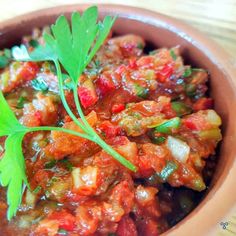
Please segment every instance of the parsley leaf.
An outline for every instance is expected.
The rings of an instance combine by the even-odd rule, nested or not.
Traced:
[[[74,82],[77,84],[79,77],[82,73],[104,41],[109,33],[115,19],[111,18],[110,16],[106,16],[102,22],[96,23],[98,16],[97,7],[91,7],[85,11],[82,16],[77,12],[73,13],[71,19],[72,25],[72,29],[71,31],[70,26],[65,16],[60,16],[54,25],[52,25],[52,32],[53,36],[47,35],[47,39],[44,40],[51,45],[55,45],[54,49],[56,50],[59,60]]]
[[[14,163],[13,167],[16,169],[17,173],[13,172],[11,176],[1,175],[1,180],[3,185],[8,187],[8,201],[9,205],[8,220],[15,214],[21,198],[22,190],[19,183],[26,182],[26,179],[24,170],[24,166],[21,143],[25,133],[29,132],[47,130],[54,130],[63,132],[85,138],[96,143],[123,165],[135,172],[137,168],[129,161],[124,158],[103,140],[89,124],[86,119],[81,108],[78,96],[77,88],[79,78],[96,53],[104,42],[108,35],[115,20],[115,19],[107,15],[102,22],[97,22],[98,16],[97,7],[90,7],[81,15],[77,12],[73,13],[71,19],[71,27],[65,16],[60,16],[57,20],[55,24],[51,26],[52,34],[44,33],[43,37],[45,42],[45,46],[38,45],[30,54],[24,45],[12,47],[12,54],[14,59],[20,61],[53,61],[55,65],[58,81],[61,100],[65,109],[76,125],[80,127],[83,133],[58,127],[49,127],[45,126],[28,128],[23,126],[19,123],[2,95],[2,99],[3,103],[1,105],[1,95],[0,98],[0,136],[4,136],[9,135],[5,144],[15,142],[14,153],[10,150],[10,146],[6,144],[4,157],[0,162],[0,172],[6,173],[10,160]],[[73,113],[66,100],[64,92],[65,86],[69,87],[73,90],[74,98],[77,110],[77,116]],[[62,73],[62,68],[66,71],[71,82],[67,84],[67,80]],[[18,180],[12,180],[14,175],[18,176]],[[16,188],[15,192],[12,191],[14,184]],[[78,120],[78,114],[82,120]]]
[[[19,123],[19,122],[10,108],[3,95],[1,91],[0,92],[0,137],[16,133],[17,132],[23,132],[27,130],[28,129]]]
[[[12,134],[8,136],[5,142],[5,152],[0,162],[0,176],[1,186],[8,187],[7,194],[7,201],[9,206],[7,214],[7,218],[10,219],[15,215],[18,207],[21,201],[23,190],[22,183],[28,184],[27,179],[25,172],[25,166],[24,159],[22,151],[22,141],[24,136],[26,132],[17,132],[19,133]]]
[[[14,46],[12,49],[12,54],[14,59],[18,61],[53,61],[57,59],[57,56],[53,48],[54,47],[49,44],[46,44],[46,46],[39,46],[36,48],[29,54],[25,45],[18,46]],[[46,35],[44,35],[44,39],[46,39],[45,41],[47,40],[48,36]]]

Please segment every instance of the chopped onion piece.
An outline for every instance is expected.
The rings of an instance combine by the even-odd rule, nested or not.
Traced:
[[[221,123],[221,119],[217,113],[213,110],[207,110],[207,115],[206,117],[208,122],[214,126],[215,127],[216,127],[220,126],[222,122]]]
[[[185,163],[187,160],[189,156],[190,150],[190,148],[187,143],[179,139],[175,138],[171,136],[168,136],[167,141],[167,146],[171,153],[174,158],[179,161],[183,163]]]

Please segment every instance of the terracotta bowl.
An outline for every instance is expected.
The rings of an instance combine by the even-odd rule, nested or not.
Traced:
[[[210,93],[215,101],[215,108],[221,116],[223,120],[223,140],[217,153],[219,159],[217,168],[207,194],[200,204],[187,217],[174,227],[167,231],[164,235],[184,236],[187,235],[195,236],[204,235],[216,235],[215,230],[219,229],[219,224],[232,210],[236,202],[236,160],[235,162],[236,150],[235,138],[236,132],[236,63],[218,45],[206,38],[196,30],[175,19],[166,16],[142,9],[124,6],[108,5],[99,5],[99,12],[101,17],[108,14],[119,16],[114,26],[114,31],[118,34],[135,33],[143,36],[146,40],[156,47],[170,47],[180,45],[182,54],[186,62],[190,63],[194,66],[204,68],[209,71],[211,76],[210,83]],[[82,11],[88,7],[88,5],[70,5],[47,9],[38,11],[9,20],[0,24],[0,48],[9,47],[20,42],[22,36],[31,33],[33,27],[41,27],[54,22],[58,15],[62,13],[68,15],[72,12],[77,10]]]

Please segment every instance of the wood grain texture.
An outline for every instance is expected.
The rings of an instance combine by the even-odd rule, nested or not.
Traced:
[[[141,7],[159,12],[179,19],[184,21],[198,29],[216,41],[228,52],[236,59],[236,0],[159,0],[96,0],[98,1],[90,0],[0,0],[0,22],[4,20],[30,11],[54,6],[62,4],[83,3],[109,3],[129,5]]]

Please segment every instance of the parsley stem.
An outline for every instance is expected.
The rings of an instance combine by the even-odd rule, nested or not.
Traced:
[[[58,80],[59,82],[59,89],[61,100],[65,109],[66,110],[68,114],[77,125],[86,133],[88,132],[86,127],[83,126],[83,125],[77,118],[71,110],[66,100],[63,88],[63,84],[62,75],[59,62],[57,61],[59,60],[54,60],[54,63],[56,67]]]
[[[76,106],[76,108],[81,119],[87,130],[87,132],[89,132],[90,134],[90,132],[94,133],[95,132],[93,128],[90,125],[86,119],[86,118],[83,113],[80,103],[78,96],[77,87],[76,85],[73,89],[73,93],[74,99]]]
[[[103,148],[105,152],[106,152],[112,156],[119,162],[124,166],[132,171],[136,172],[137,170],[137,168],[129,161],[122,156],[109,145],[95,133],[95,136],[93,141],[98,144],[101,148]]]
[[[82,138],[89,139],[87,140],[93,141],[93,138],[86,134],[74,131],[74,130],[67,129],[59,127],[42,126],[38,127],[36,127],[28,128],[29,133],[30,132],[39,131],[58,131],[66,133],[73,135],[78,136]]]

